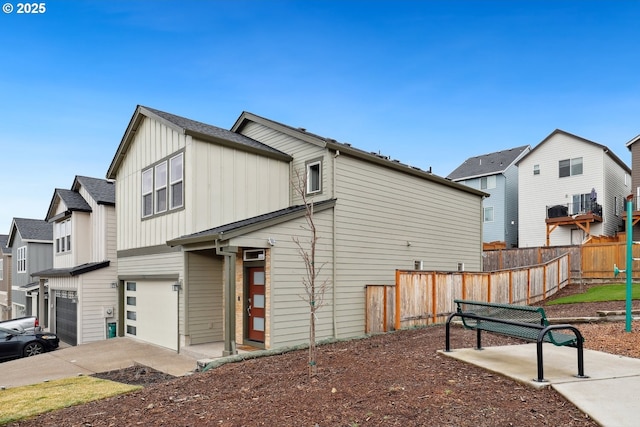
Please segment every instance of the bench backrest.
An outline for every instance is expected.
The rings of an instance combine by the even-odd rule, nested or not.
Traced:
[[[459,300],[454,300],[458,312],[475,314],[479,316],[516,321],[522,323],[526,323],[544,326],[548,326],[548,322],[543,307],[536,307],[484,302],[477,301]],[[474,327],[477,322],[475,319],[463,318],[466,327]]]

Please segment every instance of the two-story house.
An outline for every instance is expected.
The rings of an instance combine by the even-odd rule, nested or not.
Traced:
[[[115,188],[113,181],[77,175],[70,189],[55,189],[45,219],[53,228],[53,267],[33,273],[48,284],[50,303],[49,328],[57,333],[61,340],[71,345],[82,344],[107,338],[110,326],[114,337],[118,314],[118,296],[115,240],[116,236]]]
[[[555,130],[543,140],[517,163],[519,175],[519,247],[551,246],[581,244],[594,235],[612,236],[623,229],[622,209],[624,199],[631,190],[631,169],[611,150],[605,146],[561,130]]]
[[[8,236],[7,245],[11,249],[12,291],[12,318],[35,315],[39,317],[40,325],[44,327],[48,325],[47,307],[48,303],[46,288],[46,284],[40,282],[39,277],[33,275],[33,273],[49,268],[53,265],[53,256],[51,248],[53,243],[53,229],[51,224],[43,220],[22,218],[13,218]]]
[[[632,183],[630,191],[627,196],[631,197],[632,207],[632,219],[633,241],[637,241],[640,240],[640,226],[638,223],[640,220],[640,144],[636,143],[640,140],[640,135],[637,135],[628,142],[627,142],[626,146],[631,153],[632,171],[632,177],[631,179]],[[625,218],[626,216],[626,201],[625,203]]]
[[[11,250],[7,247],[8,235],[0,235],[0,320],[7,320],[11,318],[12,299],[11,292],[12,294],[11,281]]]
[[[483,202],[483,242],[504,242],[506,247],[518,247],[518,170],[516,163],[532,149],[529,145],[509,149],[472,157],[466,160],[446,177],[451,180],[484,191],[490,195]]]
[[[323,267],[321,279],[332,283],[317,318],[317,338],[361,336],[365,329],[365,285],[394,283],[396,269],[481,270],[482,226],[480,211],[485,193],[390,159],[246,112],[227,130],[139,105],[133,115],[106,175],[116,181],[118,274],[123,300],[123,334],[177,350],[185,346],[224,340],[226,353],[234,353],[236,343],[269,349],[309,341],[309,309],[303,298],[305,267],[295,241],[309,242],[304,204],[293,186],[305,182],[304,193],[314,202],[314,221],[320,237],[316,253],[316,264]]]

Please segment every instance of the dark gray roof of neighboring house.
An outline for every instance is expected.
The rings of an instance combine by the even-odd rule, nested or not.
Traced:
[[[12,245],[15,237],[13,233],[14,227],[19,232],[22,239],[24,241],[52,242],[53,238],[53,225],[50,223],[44,220],[21,218],[14,218],[11,233],[10,231],[8,245]]]
[[[526,145],[477,156],[471,157],[466,160],[446,177],[455,181],[472,178],[499,174],[503,172],[512,164],[528,149],[530,149],[530,145]]]
[[[115,179],[115,173],[126,153],[135,133],[144,117],[149,117],[161,121],[183,133],[201,140],[260,154],[285,161],[292,161],[291,156],[265,144],[235,132],[148,107],[138,105],[133,115],[107,172],[107,178]]]
[[[53,268],[37,272],[32,274],[32,276],[36,276],[44,278],[51,277],[76,276],[93,271],[110,266],[110,261],[104,261],[98,262],[88,263],[73,267],[69,268]]]
[[[305,205],[296,205],[250,218],[234,222],[210,229],[173,239],[167,242],[168,245],[174,246],[213,240],[220,239],[227,239],[279,223],[305,215]],[[314,203],[314,212],[318,212],[335,205],[336,199],[330,199]]]
[[[0,251],[5,254],[11,254],[11,249],[7,247],[8,239],[9,236],[7,235],[0,235]]]
[[[76,211],[91,212],[91,207],[81,195],[77,192],[72,190],[60,189],[56,189],[55,192],[64,203],[69,211]]]
[[[82,176],[76,176],[74,183],[71,189],[77,192],[80,186],[84,187],[91,196],[98,204],[115,205],[116,200],[115,195],[115,186],[113,181],[97,178]]]

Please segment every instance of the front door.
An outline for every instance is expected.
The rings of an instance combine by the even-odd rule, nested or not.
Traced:
[[[249,278],[247,309],[248,319],[248,340],[259,342],[264,342],[265,338],[265,275],[264,267],[251,267],[247,269]]]

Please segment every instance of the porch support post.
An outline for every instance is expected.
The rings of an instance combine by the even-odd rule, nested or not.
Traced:
[[[225,307],[224,313],[225,317],[224,322],[224,347],[223,356],[236,355],[237,351],[235,339],[235,268],[237,248],[227,246],[223,248],[219,246],[219,241],[216,239],[216,254],[224,256],[224,285],[223,296]]]
[[[45,309],[49,309],[45,305],[45,285],[46,279],[42,278],[39,278],[38,306],[38,318],[40,325],[43,329],[49,325],[45,325]]]

